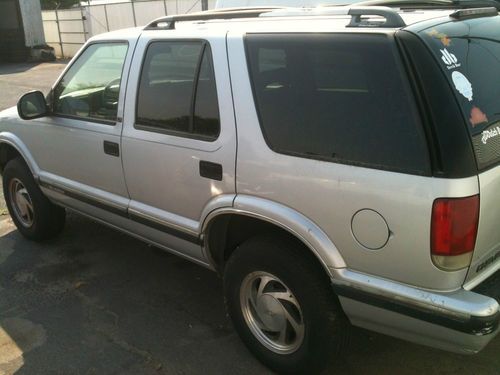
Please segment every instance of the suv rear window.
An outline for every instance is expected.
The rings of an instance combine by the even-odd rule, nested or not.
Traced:
[[[484,169],[498,163],[500,158],[500,16],[488,18],[480,18],[448,23],[429,28],[420,32],[422,38],[430,48],[446,75],[461,107],[470,133],[479,169]]]
[[[258,111],[265,139],[274,151],[297,156],[417,174],[429,174],[428,153],[411,93],[400,66],[394,44],[383,34],[360,35],[344,34],[249,34],[246,40],[251,79]]]

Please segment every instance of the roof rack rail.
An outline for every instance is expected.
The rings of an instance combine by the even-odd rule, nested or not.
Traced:
[[[405,27],[406,24],[398,12],[394,9],[388,7],[376,6],[367,6],[365,7],[353,7],[349,9],[348,15],[352,15],[351,21],[347,27],[381,27],[394,28]],[[376,24],[367,22],[362,19],[362,16],[374,16],[372,15],[379,16],[385,18],[385,22]]]
[[[279,9],[284,9],[281,7],[257,7],[255,8],[231,8],[207,11],[179,15],[167,16],[156,19],[145,26],[144,30],[155,30],[159,29],[170,30],[175,29],[175,23],[185,21],[197,21],[221,19],[250,18],[258,17],[262,14],[270,12]]]
[[[283,8],[262,14],[262,17],[282,17],[293,16],[297,17],[306,16],[351,16],[351,20],[347,27],[379,27],[394,28],[405,27],[406,25],[404,21],[398,12],[392,8],[381,6],[356,6],[355,4],[352,6],[321,7],[311,8]],[[381,22],[375,21],[371,21],[361,18],[364,16],[379,16],[385,18],[385,21]]]
[[[351,7],[347,6],[332,8],[294,8],[272,7],[244,8],[235,8],[223,9],[186,14],[161,17],[153,21],[146,26],[143,30],[174,30],[176,22],[190,21],[218,20],[244,18],[253,18],[261,16],[275,17],[298,16],[304,15],[313,16],[344,15],[349,15],[352,17],[350,22],[346,27],[376,27],[397,28],[406,26],[405,22],[396,10],[388,7],[378,6]],[[371,22],[362,18],[364,16],[379,16],[385,18],[385,22]]]
[[[499,13],[497,8],[493,7],[488,7],[484,8],[476,8],[464,9],[458,10],[451,14],[450,13],[450,18],[459,19],[471,18],[480,17],[495,16]]]

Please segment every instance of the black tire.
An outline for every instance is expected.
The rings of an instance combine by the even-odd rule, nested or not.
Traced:
[[[333,361],[339,358],[348,341],[350,325],[341,308],[339,302],[330,285],[330,280],[323,269],[301,244],[287,238],[268,236],[251,238],[235,250],[226,264],[224,275],[224,289],[228,312],[238,333],[251,352],[263,363],[278,373],[303,373],[312,374],[320,372]],[[261,343],[245,319],[242,304],[240,300],[241,288],[248,276],[256,272],[264,272],[275,276],[284,283],[300,306],[304,326],[302,343],[291,353],[277,353]]]
[[[53,238],[59,234],[64,227],[65,221],[65,212],[64,208],[54,205],[41,191],[24,160],[20,158],[16,158],[9,161],[5,167],[3,173],[3,187],[4,195],[9,212],[14,223],[23,236],[34,241],[40,241]],[[23,224],[22,218],[16,212],[11,192],[13,181],[19,181],[24,187],[29,195],[33,208],[32,212],[31,225]]]

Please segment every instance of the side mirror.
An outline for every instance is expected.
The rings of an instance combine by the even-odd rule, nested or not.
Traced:
[[[37,118],[46,116],[49,112],[45,98],[42,92],[38,91],[33,91],[23,95],[19,100],[17,105],[18,113],[21,118],[25,120],[29,120]]]

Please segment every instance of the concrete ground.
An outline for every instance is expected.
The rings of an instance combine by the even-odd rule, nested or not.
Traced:
[[[61,61],[61,62],[46,64],[21,63],[17,64],[4,64],[0,63],[0,110],[16,105],[18,99],[25,93],[32,90],[41,90],[46,94],[68,61]]]
[[[225,313],[221,282],[214,273],[173,256],[75,214],[69,214],[65,231],[59,238],[42,244],[27,241],[17,231],[4,211],[4,203],[0,197],[0,374],[265,374],[269,372],[253,358],[240,341]],[[475,356],[456,355],[412,344],[359,329],[353,329],[352,341],[346,356],[338,360],[328,373],[343,374],[500,374],[500,337],[496,339],[481,353]],[[0,109],[14,105],[19,95],[32,88],[47,89],[63,67],[60,63],[36,65],[0,65]]]

